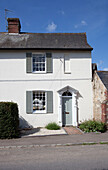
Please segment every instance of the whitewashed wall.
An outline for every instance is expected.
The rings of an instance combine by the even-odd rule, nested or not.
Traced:
[[[65,74],[64,71],[64,56],[65,52],[58,52],[54,51],[52,54],[53,58],[53,73],[43,74],[27,74],[26,71],[26,52],[22,52],[14,51],[16,52],[11,52],[7,51],[9,52],[1,52],[0,55],[0,101],[12,101],[18,103],[20,116],[25,120],[23,123],[27,123],[35,127],[41,127],[52,121],[56,121],[58,124],[58,106],[58,95],[57,91],[68,85],[75,89],[79,91],[80,95],[79,99],[78,100],[79,116],[78,118],[79,122],[87,119],[91,119],[93,115],[92,97],[91,70],[91,53],[89,52],[78,52],[74,51],[69,53],[70,52],[66,52],[66,54],[68,53],[71,59],[70,60],[70,64],[71,74]],[[54,101],[54,113],[52,114],[27,114],[26,111],[26,91],[29,90],[49,90],[53,91]]]

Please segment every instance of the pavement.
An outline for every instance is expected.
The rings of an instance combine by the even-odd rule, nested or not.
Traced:
[[[108,131],[104,133],[91,133],[73,134],[72,135],[62,134],[55,135],[33,136],[23,137],[15,139],[6,139],[0,140],[0,149],[7,148],[13,148],[32,147],[47,147],[64,146],[78,145],[85,144],[95,144],[93,143],[99,144],[100,142],[103,143],[107,143],[108,145]]]

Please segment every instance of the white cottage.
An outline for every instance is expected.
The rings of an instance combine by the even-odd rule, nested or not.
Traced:
[[[37,127],[43,127],[50,122],[57,122],[61,126],[77,126],[80,122],[88,119],[92,119],[93,115],[92,90],[92,85],[91,54],[92,48],[87,42],[86,33],[26,33],[20,32],[20,22],[18,18],[8,18],[8,33],[6,32],[0,33],[0,101],[12,101],[17,103],[19,108],[20,122],[20,126],[23,128],[30,126]]]

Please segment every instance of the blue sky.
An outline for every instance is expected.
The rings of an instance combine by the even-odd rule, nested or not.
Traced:
[[[98,70],[108,70],[108,50],[107,52],[108,46],[108,0],[53,0],[16,0],[0,0],[0,32],[4,32],[6,31],[5,22],[5,9],[8,9],[12,11],[7,13],[7,17],[15,17],[20,18],[21,24],[21,31],[24,32],[40,32],[44,33],[49,32],[70,32],[74,33],[81,32],[85,32],[87,33],[87,37],[89,44],[93,47],[92,56],[92,62],[94,62],[98,64]]]

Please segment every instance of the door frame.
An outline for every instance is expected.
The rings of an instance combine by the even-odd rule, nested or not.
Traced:
[[[78,103],[77,101],[78,99],[78,94],[79,92],[71,87],[69,86],[67,86],[63,88],[58,91],[58,100],[59,98],[58,102],[59,100],[58,104],[59,108],[57,109],[59,110],[58,121],[60,126],[63,126],[62,117],[62,94],[66,91],[68,90],[72,95],[72,124],[70,125],[75,126],[79,125],[78,124],[77,116],[78,118],[77,114],[78,106],[77,102]]]

